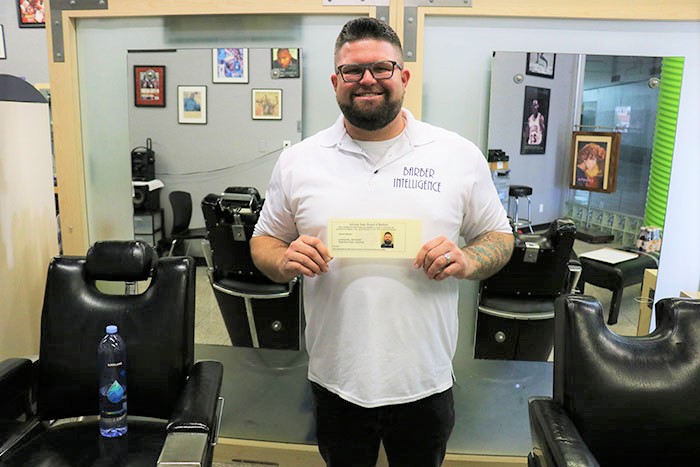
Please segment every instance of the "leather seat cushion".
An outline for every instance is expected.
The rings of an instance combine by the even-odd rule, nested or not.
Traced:
[[[88,467],[107,466],[134,467],[151,467],[155,466],[166,436],[166,422],[157,420],[134,420],[130,419],[128,433],[124,436],[117,438],[103,438],[99,432],[97,420],[69,423],[53,427],[9,455],[0,462],[0,466],[69,467]]]

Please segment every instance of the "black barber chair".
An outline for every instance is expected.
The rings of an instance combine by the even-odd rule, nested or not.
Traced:
[[[700,300],[682,299],[662,299],[656,305],[656,328],[649,336],[617,336],[605,324],[601,305],[594,297],[580,295],[559,298],[556,303],[555,334],[556,357],[554,362],[553,397],[532,397],[529,401],[529,415],[533,448],[528,457],[528,466],[684,466],[697,465],[700,454],[700,391]]]
[[[301,282],[296,279],[286,284],[273,283],[255,267],[251,258],[249,243],[263,203],[257,190],[250,187],[228,187],[222,195],[208,194],[201,203],[208,237],[202,244],[208,267],[208,275],[233,346],[287,350],[299,350],[302,329],[301,312]]]
[[[158,259],[154,249],[141,241],[96,242],[85,257],[57,256],[49,264],[41,321],[40,353],[38,361],[15,359],[0,364],[0,418],[0,466],[76,466],[118,465],[122,466],[211,465],[222,401],[219,397],[224,366],[214,361],[194,362],[195,264],[189,256]],[[127,347],[128,434],[119,438],[101,438],[98,427],[98,386],[96,349],[106,325],[116,323]],[[96,281],[136,282],[150,279],[150,284],[143,294],[122,295],[108,294],[99,290]]]
[[[572,258],[572,251],[576,230],[573,220],[561,218],[552,222],[544,234],[516,234],[514,254],[501,271],[481,283],[479,298],[475,348],[475,358],[515,360],[547,361],[553,347],[554,299],[560,295],[572,291],[581,273],[581,267],[577,260]]]

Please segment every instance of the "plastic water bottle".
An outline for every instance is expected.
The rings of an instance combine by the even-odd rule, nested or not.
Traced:
[[[99,426],[101,435],[109,438],[123,436],[127,431],[127,413],[126,368],[127,359],[125,342],[118,333],[117,325],[107,325],[106,334],[99,343],[97,352],[99,383],[99,407],[100,411]]]

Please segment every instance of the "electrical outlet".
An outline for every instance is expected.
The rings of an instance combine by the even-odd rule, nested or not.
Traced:
[[[544,205],[543,204],[539,204],[539,213],[542,213],[544,208]]]
[[[283,140],[283,148],[287,148],[291,146],[291,141],[289,140]]]

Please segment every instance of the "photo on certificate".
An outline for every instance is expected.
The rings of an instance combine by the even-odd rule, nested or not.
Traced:
[[[328,225],[328,247],[333,257],[363,258],[415,258],[422,243],[422,225],[420,220],[406,219],[331,219]]]

